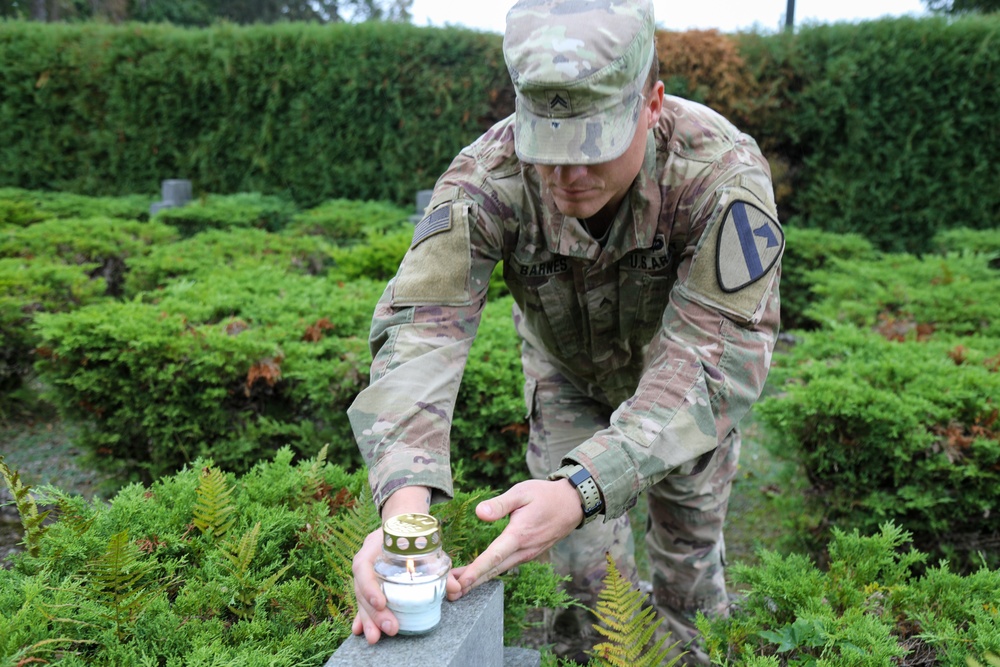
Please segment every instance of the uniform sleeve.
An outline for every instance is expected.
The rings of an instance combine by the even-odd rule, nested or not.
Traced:
[[[687,229],[678,276],[662,318],[662,326],[649,345],[643,373],[636,392],[613,412],[609,428],[598,433],[568,454],[564,463],[580,463],[592,473],[603,495],[606,520],[620,516],[632,506],[640,492],[669,474],[690,474],[702,468],[719,444],[733,431],[763,390],[779,326],[779,277],[784,238],[776,219],[767,173],[759,168],[755,174],[731,179],[715,190]]]
[[[414,240],[398,271],[380,298],[373,316],[369,343],[373,359],[369,386],[360,392],[348,410],[348,417],[369,473],[369,481],[378,510],[396,489],[414,484],[431,488],[433,503],[453,496],[450,460],[450,433],[457,394],[471,345],[478,327],[496,254],[483,241],[482,225],[475,222],[477,207],[457,190],[438,186],[426,217],[414,227]]]

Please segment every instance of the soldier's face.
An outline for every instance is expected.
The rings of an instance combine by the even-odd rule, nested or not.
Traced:
[[[641,169],[645,155],[647,133],[658,121],[662,107],[663,84],[657,84],[648,102],[644,105],[636,131],[629,146],[622,155],[611,161],[590,165],[535,165],[544,186],[551,194],[560,212],[566,215],[580,219],[591,218],[610,220],[616,213],[621,203]]]

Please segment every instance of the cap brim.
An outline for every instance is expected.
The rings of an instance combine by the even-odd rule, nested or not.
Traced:
[[[611,161],[622,155],[631,143],[637,127],[642,96],[637,95],[631,109],[625,110],[620,107],[587,117],[554,118],[539,116],[532,113],[519,101],[516,106],[514,136],[516,154],[522,161],[535,164],[556,165],[562,164],[589,165]]]

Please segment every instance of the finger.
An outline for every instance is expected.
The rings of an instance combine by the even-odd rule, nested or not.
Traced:
[[[528,501],[520,491],[519,486],[516,485],[497,497],[479,503],[476,508],[476,515],[482,520],[491,522],[496,521],[508,515],[519,507],[523,506]]]
[[[357,635],[363,633],[369,644],[375,644],[383,634],[394,635],[398,632],[398,621],[388,608],[386,600],[374,572],[374,563],[381,548],[381,530],[371,534],[367,537],[352,564],[352,572],[354,576],[354,592],[358,604],[357,615],[352,624],[352,632]]]
[[[456,601],[462,597],[462,589],[461,585],[458,581],[458,577],[465,568],[461,567],[450,571],[446,581],[446,592],[447,596],[450,601]]]
[[[462,589],[463,593],[497,576],[520,562],[517,558],[520,552],[520,548],[516,539],[512,537],[511,532],[505,529],[482,554],[466,567],[457,577]]]

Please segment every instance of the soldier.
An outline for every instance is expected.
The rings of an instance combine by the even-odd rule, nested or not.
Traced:
[[[648,489],[647,543],[653,581],[653,603],[691,664],[707,663],[692,622],[696,612],[726,614],[723,524],[740,448],[739,422],[761,394],[779,325],[779,264],[785,241],[776,214],[769,169],[754,140],[704,106],[664,94],[654,48],[654,18],[650,0],[521,0],[509,11],[502,50],[517,94],[516,111],[462,151],[437,183],[425,218],[416,225],[410,249],[375,309],[371,334],[371,384],[358,395],[348,414],[368,467],[374,499],[383,516],[427,511],[431,503],[452,495],[448,435],[458,387],[486,297],[490,274],[499,260],[515,302],[513,318],[520,337],[530,431],[527,462],[532,478],[477,506],[477,516],[488,522],[510,515],[509,526],[473,563],[453,571],[448,583],[449,600],[520,563],[547,553],[558,572],[572,576],[569,592],[591,607],[606,569],[606,551],[637,584],[627,512]],[[355,591],[360,607],[352,629],[372,643],[399,628],[376,583],[371,565],[380,548],[380,531],[374,532],[354,559]],[[572,609],[551,620],[558,654],[579,657],[593,645],[586,611]]]

